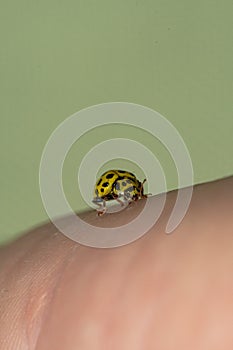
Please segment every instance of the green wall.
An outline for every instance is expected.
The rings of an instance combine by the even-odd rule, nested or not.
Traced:
[[[232,21],[233,1],[199,0],[194,1],[180,0],[113,1],[109,0],[92,1],[84,0],[53,1],[49,0],[29,1],[17,1],[1,2],[0,39],[1,54],[0,58],[1,168],[1,203],[0,242],[12,238],[24,230],[48,219],[40,198],[38,179],[38,168],[43,147],[53,130],[70,115],[83,108],[96,104],[113,101],[127,101],[151,107],[171,121],[183,137],[192,157],[196,184],[232,174],[233,126],[232,106],[233,86],[233,68]],[[113,136],[133,138],[150,146],[152,151],[156,152],[165,170],[169,189],[176,188],[177,178],[174,165],[161,145],[133,128],[119,126],[117,130],[107,125],[97,133],[91,132],[81,139],[79,145],[75,144],[68,156],[64,168],[64,186],[70,201],[75,209],[82,209],[86,206],[80,197],[77,188],[76,173],[78,165],[91,145]]]

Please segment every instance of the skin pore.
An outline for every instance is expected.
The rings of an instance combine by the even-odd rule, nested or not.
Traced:
[[[181,223],[171,235],[166,235],[164,231],[176,198],[176,190],[168,193],[165,208],[159,220],[148,233],[132,243],[121,247],[107,249],[93,248],[81,245],[69,239],[59,232],[53,224],[48,223],[34,229],[15,241],[0,248],[0,350],[74,350],[78,349],[85,350],[175,350],[233,350],[233,176],[217,181],[195,186],[189,210]],[[111,214],[98,218],[94,210],[82,214],[83,219],[93,224],[109,227],[116,216],[119,224],[127,222],[142,209],[143,204],[143,200],[119,213]],[[157,196],[148,198],[156,207]]]

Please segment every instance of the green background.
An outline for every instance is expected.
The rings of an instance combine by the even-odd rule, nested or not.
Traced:
[[[193,162],[196,184],[232,174],[233,125],[232,106],[233,86],[232,1],[198,0],[194,1],[180,0],[113,1],[109,0],[92,1],[84,0],[53,1],[49,0],[22,1],[1,1],[0,22],[0,54],[1,172],[1,207],[0,238],[2,242],[47,219],[40,196],[38,180],[38,169],[43,148],[53,130],[69,116],[81,109],[96,104],[113,101],[124,101],[144,105],[154,109],[167,118],[180,132],[189,150]],[[70,202],[75,209],[83,209],[86,205],[78,193],[76,174],[79,162],[92,145],[112,137],[128,137],[139,141],[150,147],[160,160],[165,172],[169,189],[177,187],[177,177],[174,165],[163,147],[143,132],[131,127],[121,126],[114,127],[107,126],[87,134],[71,149],[64,166],[64,188]],[[134,169],[135,165],[113,161],[111,165]]]

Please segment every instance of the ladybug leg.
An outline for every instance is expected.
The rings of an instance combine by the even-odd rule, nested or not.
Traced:
[[[127,200],[128,206],[132,206],[132,205],[135,201],[135,199],[133,198],[127,198]]]
[[[142,198],[147,198],[149,195],[153,195],[151,193],[147,194],[144,194],[143,191],[143,187],[144,183],[148,180],[144,179],[140,186],[140,190],[139,197]]]
[[[97,212],[98,216],[101,216],[105,214],[107,209],[106,206],[106,202],[107,201],[103,200],[102,204],[98,203],[96,203],[100,208],[101,209],[97,209]]]
[[[143,192],[143,187],[144,183],[148,180],[144,179],[140,186],[139,195],[140,198],[147,198],[147,194],[146,196]]]
[[[115,200],[119,203],[120,203],[121,206],[124,206],[124,202],[119,199],[118,195],[115,195],[113,196]]]
[[[118,198],[116,198],[117,202],[120,203],[121,206],[123,207],[125,205],[123,201],[122,201]]]
[[[136,194],[138,195],[134,195],[131,199],[130,203],[129,204],[133,203],[138,201],[140,197],[140,194]]]

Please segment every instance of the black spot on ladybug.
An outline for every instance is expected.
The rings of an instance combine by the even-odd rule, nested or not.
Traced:
[[[125,173],[127,171],[122,170],[118,170],[119,173]]]
[[[126,186],[126,182],[124,180],[122,183],[122,186]]]
[[[108,187],[109,186],[109,182],[104,182],[102,185],[102,187]]]
[[[130,192],[134,191],[134,187],[132,186],[128,188],[127,191]]]
[[[97,184],[97,186],[99,186],[102,180],[103,179],[100,179]]]
[[[132,181],[130,179],[127,179],[126,181],[129,185]]]
[[[101,192],[104,192],[104,190],[105,189],[101,188]]]
[[[110,179],[115,175],[112,173],[108,174],[106,176],[107,179]]]

